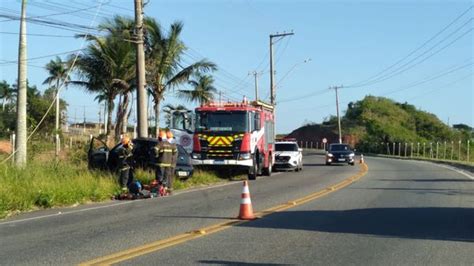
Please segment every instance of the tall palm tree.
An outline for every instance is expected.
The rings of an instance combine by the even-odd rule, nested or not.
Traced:
[[[112,115],[114,107],[114,101],[117,96],[121,94],[124,96],[119,106],[118,119],[119,125],[116,125],[115,137],[118,138],[121,132],[121,123],[123,123],[124,110],[128,107],[129,93],[133,86],[130,85],[135,76],[134,59],[134,51],[131,43],[125,40],[127,38],[122,33],[128,30],[120,30],[127,20],[120,17],[116,17],[112,20],[107,20],[104,24],[104,30],[109,31],[105,37],[99,36],[87,36],[90,43],[83,54],[79,55],[76,63],[77,67],[77,72],[81,80],[73,82],[75,84],[81,86],[88,92],[96,94],[102,94],[101,99],[106,98],[107,108],[107,135],[109,136],[112,131]],[[111,25],[116,24],[116,31]]]
[[[184,67],[181,58],[187,49],[183,42],[179,39],[184,25],[180,22],[176,22],[171,25],[168,34],[164,33],[160,25],[152,18],[145,18],[146,32],[146,41],[147,49],[146,54],[147,82],[148,88],[153,98],[154,103],[156,134],[158,134],[159,128],[159,120],[160,104],[163,99],[166,90],[173,89],[182,84],[188,82],[190,76],[197,72],[202,72],[213,71],[217,69],[215,64],[204,59]]]
[[[191,102],[197,101],[200,105],[210,102],[214,99],[214,94],[218,90],[213,86],[214,80],[211,75],[203,75],[198,73],[196,76],[197,80],[189,80],[188,83],[194,88],[191,90],[179,90],[179,95],[185,99]]]
[[[60,115],[60,96],[59,98],[60,85],[67,86],[70,80],[68,63],[63,61],[60,57],[56,57],[56,59],[49,62],[46,67],[49,73],[49,75],[42,84],[47,84],[51,87],[53,83],[56,91],[56,125],[55,129],[59,131]]]

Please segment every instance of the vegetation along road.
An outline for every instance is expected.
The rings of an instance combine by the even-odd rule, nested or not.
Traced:
[[[0,254],[4,264],[76,264],[97,259],[99,263],[119,263],[141,265],[157,263],[189,265],[198,263],[213,264],[255,263],[272,264],[390,264],[473,264],[472,251],[474,213],[472,209],[474,183],[470,175],[429,163],[376,158],[367,158],[368,170],[365,175],[351,184],[338,190],[334,185],[348,179],[361,176],[367,169],[359,164],[354,167],[345,165],[324,166],[322,155],[306,155],[304,172],[280,173],[268,178],[262,178],[250,183],[250,188],[254,210],[263,217],[254,221],[233,223],[233,218],[237,216],[242,188],[240,182],[183,192],[167,198],[102,204],[73,208],[48,210],[21,215],[0,223]],[[301,203],[297,200],[318,191],[324,191],[329,194]],[[260,213],[280,204],[287,206],[276,212]],[[180,242],[176,237],[192,231]]]

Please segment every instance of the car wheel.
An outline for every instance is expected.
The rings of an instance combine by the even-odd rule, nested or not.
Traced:
[[[351,163],[350,164],[350,165],[355,166],[355,163],[353,162]]]
[[[327,162],[326,163],[327,166],[331,165],[331,163]]]

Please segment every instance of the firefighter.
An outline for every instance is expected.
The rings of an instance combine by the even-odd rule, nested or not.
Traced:
[[[118,150],[119,166],[119,184],[122,188],[122,192],[128,192],[128,187],[133,181],[133,170],[131,169],[132,165],[132,158],[133,152],[132,154],[133,144],[128,136],[124,136],[121,141],[122,145]]]
[[[158,144],[154,148],[155,157],[156,161],[156,172],[155,178],[161,186],[167,189],[168,185],[168,181],[166,177],[166,171],[171,167],[172,161],[172,149],[170,144],[167,140],[166,133],[165,131],[160,131],[158,140],[159,140]]]
[[[178,154],[177,145],[175,141],[174,142],[174,137],[171,131],[169,129],[166,133],[168,142],[170,143],[170,147],[172,151],[172,156],[171,167],[167,168],[165,172],[165,176],[168,181],[168,190],[170,194],[172,193],[174,177],[175,175],[175,170],[177,162]]]

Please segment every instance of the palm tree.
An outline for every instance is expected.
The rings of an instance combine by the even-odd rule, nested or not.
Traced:
[[[182,22],[176,22],[171,24],[169,32],[166,36],[160,26],[153,18],[145,18],[146,32],[146,44],[148,48],[146,52],[147,82],[148,88],[153,98],[154,103],[156,134],[158,134],[159,126],[159,120],[160,104],[163,99],[166,90],[173,89],[182,84],[188,82],[190,76],[197,72],[204,72],[216,70],[217,68],[215,64],[204,59],[187,66],[183,66],[181,57],[185,52],[187,48],[179,38],[183,27]]]
[[[179,95],[185,99],[191,102],[197,101],[200,105],[210,102],[214,99],[214,94],[218,91],[213,85],[214,79],[209,75],[202,75],[198,73],[196,76],[197,80],[189,80],[188,83],[194,88],[191,90],[179,90]]]
[[[50,61],[46,66],[47,71],[48,69],[49,75],[43,83],[44,84],[48,84],[51,88],[51,84],[55,83],[54,87],[56,91],[56,125],[55,130],[59,130],[60,113],[59,110],[60,96],[59,98],[60,85],[66,86],[70,80],[68,63],[63,61],[62,61],[60,57],[56,57],[56,59]]]
[[[130,26],[125,22],[129,20],[121,17],[116,17],[112,20],[107,20],[101,27],[110,33],[106,37],[92,36],[87,37],[90,43],[83,54],[79,55],[76,63],[80,80],[73,83],[81,86],[91,93],[97,93],[101,95],[100,100],[106,98],[107,110],[107,137],[112,131],[112,114],[114,107],[114,100],[119,95],[123,95],[123,99],[119,104],[118,117],[115,134],[116,138],[120,135],[125,111],[128,107],[130,89],[134,88],[131,83],[135,76],[134,59],[134,50],[131,43],[124,40],[127,37],[122,34],[128,31],[123,29]]]

